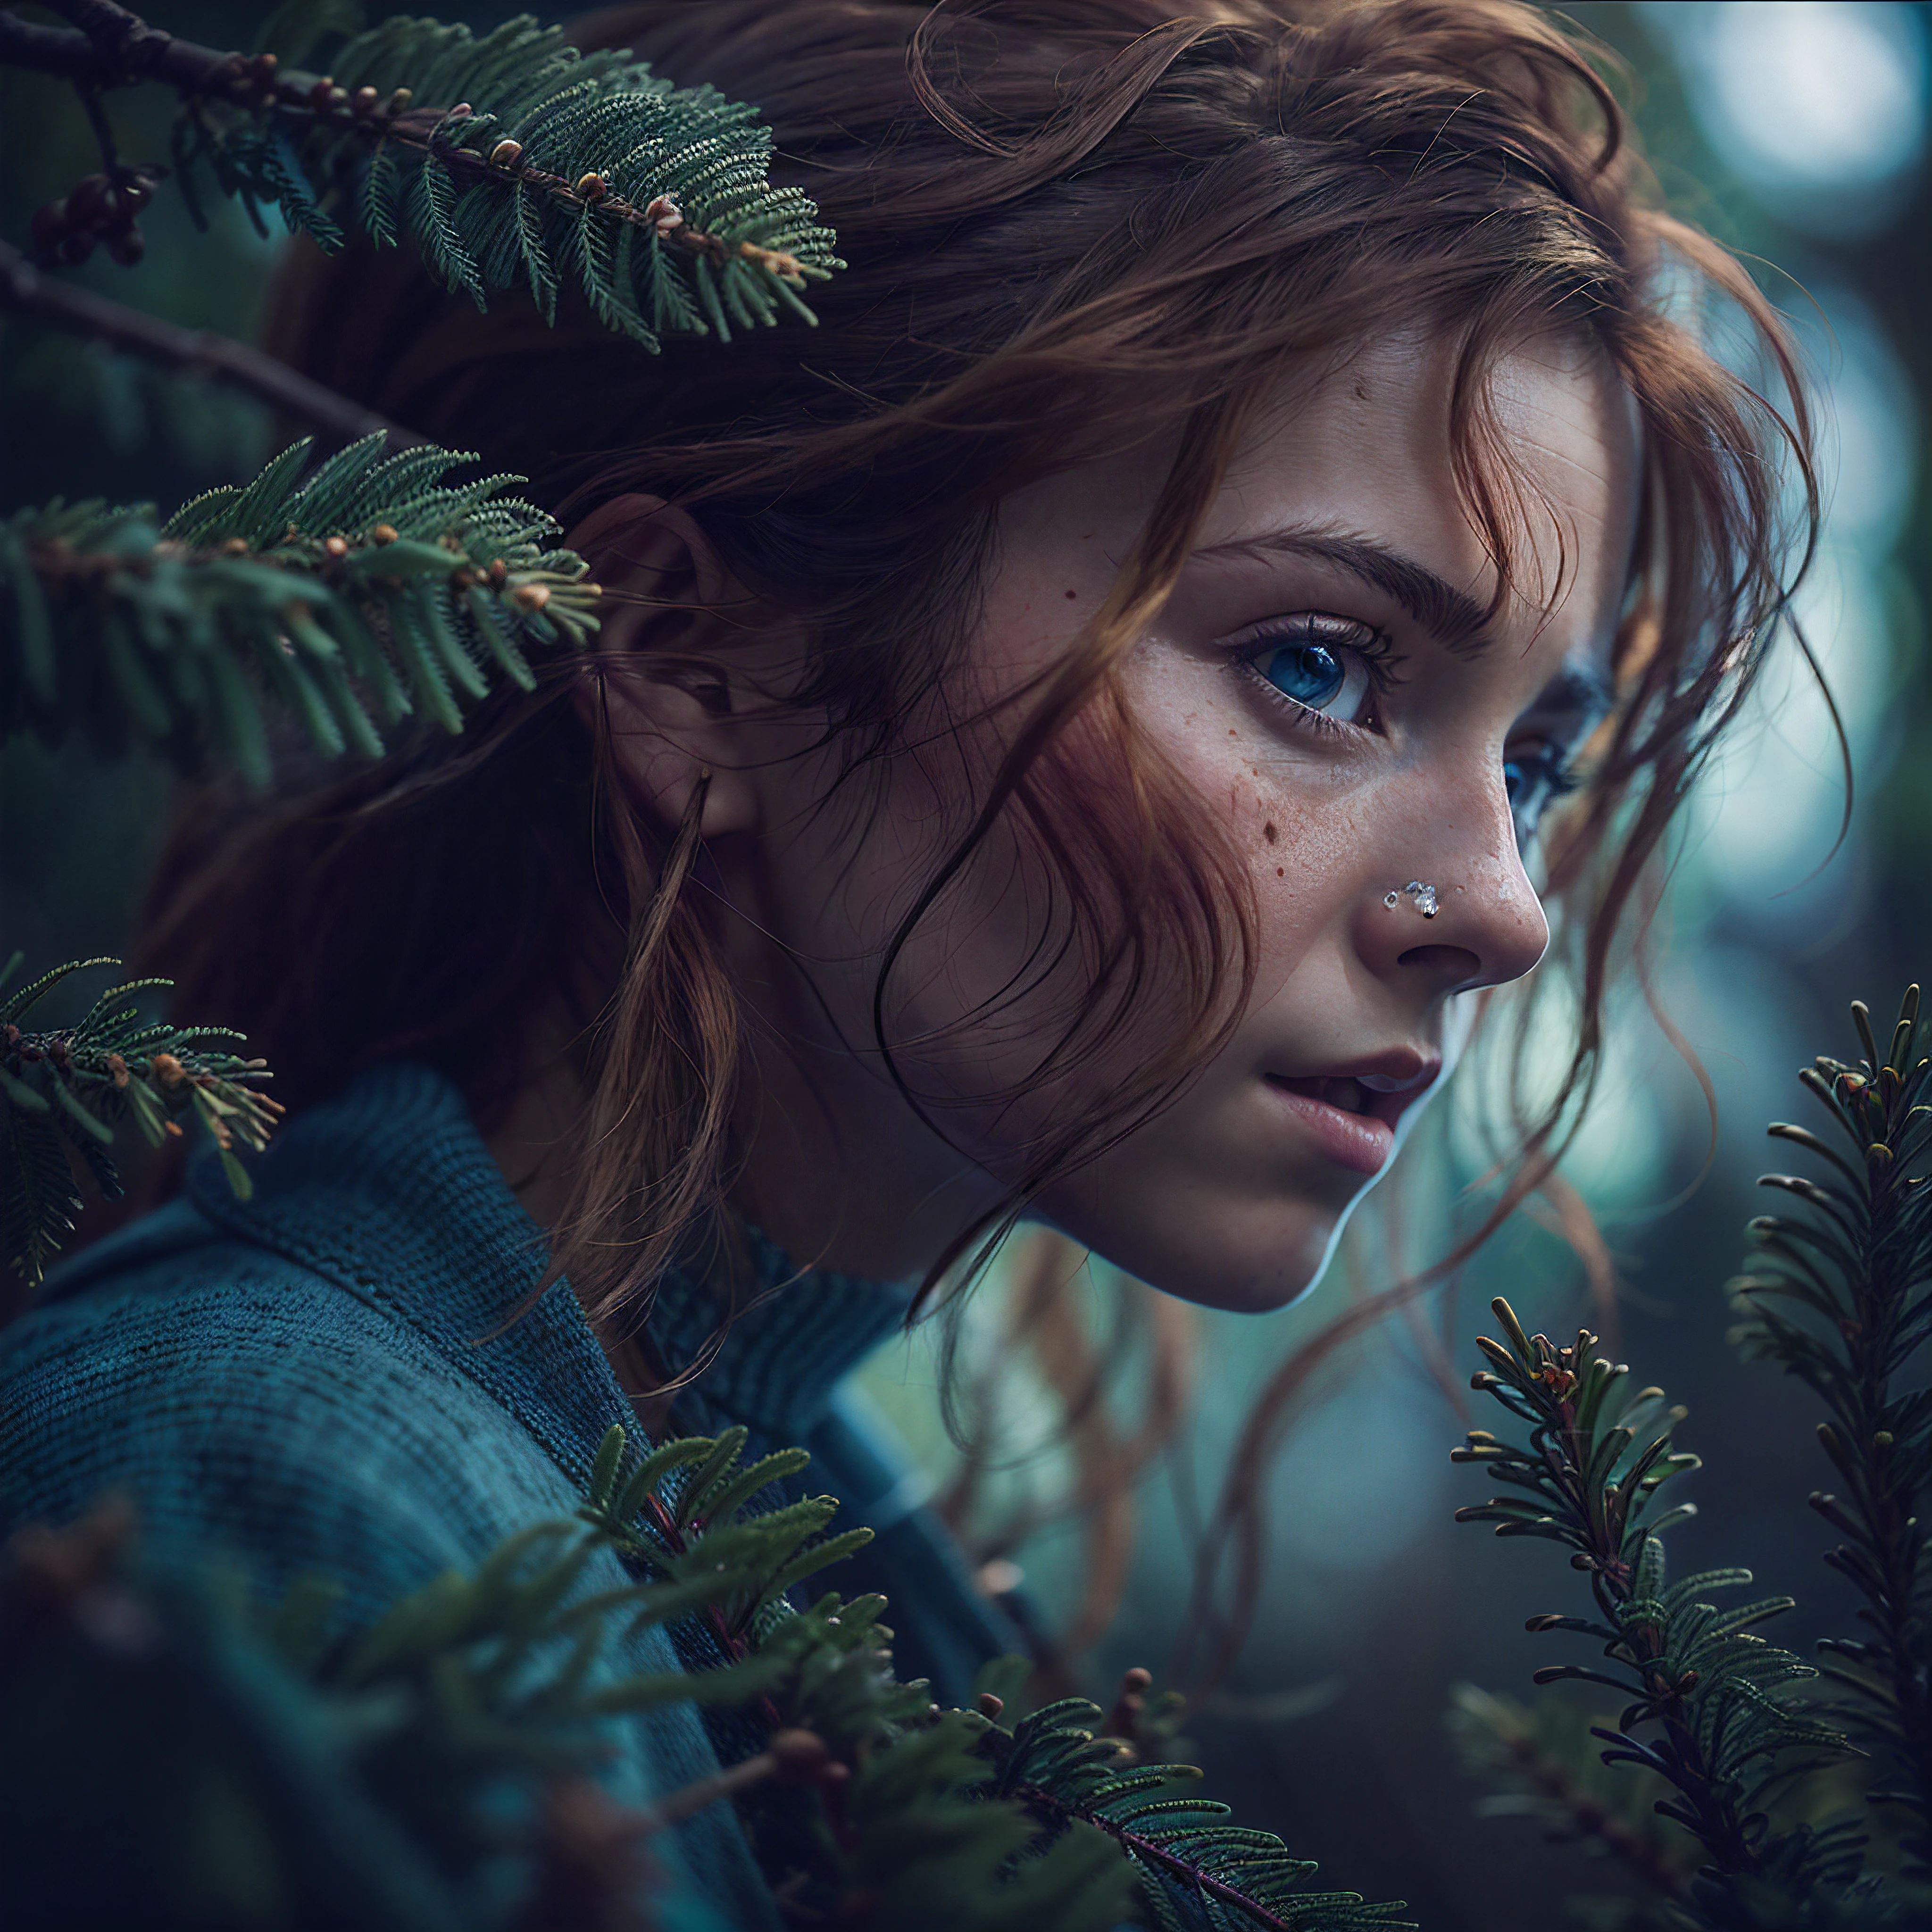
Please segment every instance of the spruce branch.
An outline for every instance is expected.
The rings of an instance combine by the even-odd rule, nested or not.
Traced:
[[[446,1576],[394,1606],[361,1639],[327,1630],[334,1594],[325,1579],[298,1584],[272,1610],[238,1610],[231,1592],[144,1576],[135,1557],[136,1519],[125,1502],[105,1503],[66,1529],[26,1528],[0,1555],[0,1705],[11,1764],[32,1762],[68,1801],[56,1813],[110,1820],[133,1922],[204,1923],[208,1883],[272,1874],[283,1896],[302,1899],[302,1923],[352,1924],[386,1932],[519,1932],[561,1924],[650,1932],[660,1877],[649,1856],[652,1838],[701,1810],[764,1784],[810,1785],[831,1760],[823,1742],[800,1731],[782,1733],[748,1759],[634,1807],[616,1804],[591,1778],[608,1750],[596,1693],[603,1683],[650,1684],[669,1702],[691,1687],[682,1672],[649,1679],[614,1678],[605,1649],[626,1615],[656,1620],[662,1608],[647,1586],[585,1595],[580,1582],[598,1541],[570,1522],[542,1523],[512,1538],[472,1575]],[[44,1916],[23,1904],[28,1923],[76,1922],[72,1862],[20,1826],[16,1792],[0,1819],[10,1902],[66,1903]],[[156,1804],[155,1792],[178,1783],[219,1807],[223,1828],[193,1863],[171,1855],[197,1810]],[[236,1765],[246,1766],[246,1794],[224,1790]]]
[[[1467,1767],[1503,1790],[1479,1808],[1491,1816],[1505,1808],[1540,1820],[1552,1840],[1582,1843],[1600,1849],[1665,1900],[1681,1900],[1685,1894],[1689,1869],[1659,1840],[1662,1832],[1644,1796],[1660,1786],[1636,1768],[1622,1766],[1607,1776],[1587,1717],[1549,1699],[1531,1709],[1464,1682],[1452,1691],[1449,1721]]]
[[[107,958],[68,962],[0,1000],[0,1128],[6,1154],[0,1166],[0,1247],[8,1270],[29,1289],[37,1287],[82,1207],[69,1151],[79,1156],[104,1197],[121,1193],[118,1172],[108,1153],[118,1124],[130,1117],[152,1145],[182,1132],[182,1118],[193,1114],[210,1136],[235,1192],[246,1198],[253,1185],[235,1150],[262,1150],[282,1109],[258,1088],[271,1076],[264,1060],[244,1058],[221,1042],[243,1043],[243,1036],[227,1028],[142,1022],[132,1004],[141,994],[166,988],[172,982],[157,978],[118,984],[104,992],[76,1026],[36,1031],[22,1024],[45,994],[74,973],[120,963]],[[0,994],[21,965],[18,952],[0,970]]]
[[[1853,1750],[1846,1736],[1792,1693],[1818,1672],[1755,1635],[1754,1627],[1791,1607],[1791,1598],[1774,1597],[1721,1613],[1706,1596],[1752,1580],[1748,1570],[1714,1570],[1667,1583],[1662,1532],[1692,1513],[1689,1504],[1657,1510],[1658,1492],[1698,1460],[1672,1449],[1672,1431],[1682,1417],[1654,1387],[1632,1393],[1627,1368],[1603,1358],[1587,1330],[1569,1348],[1526,1334],[1505,1300],[1492,1303],[1505,1340],[1478,1342],[1492,1366],[1472,1378],[1528,1431],[1522,1446],[1474,1430],[1453,1460],[1484,1465],[1494,1478],[1523,1493],[1458,1510],[1457,1520],[1492,1522],[1497,1535],[1536,1537],[1570,1550],[1571,1566],[1589,1576],[1596,1616],[1536,1616],[1528,1629],[1587,1635],[1601,1643],[1609,1670],[1562,1664],[1538,1670],[1538,1684],[1575,1679],[1608,1686],[1629,1700],[1614,1726],[1595,1727],[1606,1763],[1641,1766],[1673,1788],[1656,1808],[1700,1841],[1708,1860],[1694,1891],[1702,1924],[1739,1928],[1763,1924],[1750,1900],[1768,1897],[1797,1910],[1849,1895],[1858,1880],[1863,1837],[1851,1823],[1774,1828],[1769,1807],[1798,1780]]]
[[[1752,1222],[1758,1258],[1730,1288],[1740,1320],[1732,1334],[1749,1358],[1777,1362],[1822,1398],[1829,1413],[1818,1438],[1840,1480],[1836,1492],[1814,1492],[1810,1504],[1844,1540],[1825,1559],[1861,1593],[1869,1638],[1827,1640],[1820,1647],[1826,1676],[1844,1695],[1834,1714],[1886,1764],[1890,1774],[1870,1797],[1908,1820],[1904,1845],[1913,1876],[1932,1879],[1932,1558],[1928,1558],[1926,1516],[1932,1497],[1932,1390],[1927,1389],[1927,1345],[1932,1324],[1932,1047],[1915,986],[1906,992],[1888,1037],[1879,1040],[1862,1002],[1850,1010],[1863,1055],[1852,1062],[1820,1057],[1799,1078],[1824,1108],[1836,1133],[1826,1141],[1793,1124],[1774,1124],[1768,1132],[1825,1164],[1824,1179],[1769,1174],[1760,1183],[1790,1196],[1796,1213]]]
[[[718,1675],[769,1726],[820,1738],[832,1756],[819,1777],[820,1837],[844,1892],[842,1910],[869,1900],[860,1924],[895,1927],[945,1911],[947,1925],[1065,1931],[1116,1924],[1131,1878],[1152,1924],[1171,1932],[1351,1932],[1399,1924],[1400,1906],[1367,1906],[1357,1894],[1306,1892],[1315,1866],[1292,1857],[1272,1834],[1232,1826],[1227,1806],[1198,1798],[1193,1768],[1145,1764],[1118,1738],[1095,1736],[1100,1708],[1072,1699],[1003,1728],[1001,1701],[989,1694],[974,1711],[941,1712],[920,1683],[902,1684],[893,1676],[884,1598],[826,1596],[802,1610],[782,1604],[790,1583],[834,1561],[870,1533],[828,1534],[832,1499],[809,1498],[743,1516],[753,1498],[803,1469],[804,1451],[786,1450],[741,1469],[745,1431],[658,1444],[627,1472],[624,1432],[614,1426],[601,1445],[583,1516],[670,1591],[703,1594],[703,1613],[730,1660]],[[934,1861],[955,1858],[971,1881],[942,1908],[934,1894]],[[1123,1696],[1144,1700],[1146,1673],[1132,1672]],[[825,1905],[823,1873],[796,1877]]]
[[[284,416],[311,428],[325,447],[333,448],[371,434],[382,434],[392,449],[418,446],[422,438],[305,376],[287,364],[233,338],[204,331],[186,328],[41,272],[16,249],[0,241],[0,307],[139,357],[184,376],[208,380],[248,394]]]
[[[602,1443],[582,1516],[630,1559],[650,1567],[673,1588],[688,1592],[724,1658],[745,1670],[769,1727],[778,1727],[778,1709],[764,1694],[767,1673],[752,1665],[754,1635],[761,1614],[783,1601],[788,1588],[872,1540],[872,1532],[861,1527],[829,1538],[823,1534],[838,1506],[831,1496],[811,1497],[782,1504],[747,1524],[740,1514],[758,1493],[802,1470],[810,1459],[802,1449],[782,1451],[740,1468],[748,1431],[737,1426],[717,1438],[680,1438],[657,1446],[626,1473],[625,1432],[614,1424]]]
[[[88,94],[148,80],[166,81],[184,100],[172,148],[176,178],[195,214],[202,176],[239,201],[259,227],[266,206],[328,248],[340,243],[344,216],[383,244],[409,228],[433,272],[484,306],[488,290],[525,284],[548,315],[567,273],[607,325],[656,350],[664,333],[716,333],[812,316],[802,292],[841,265],[808,198],[770,183],[772,139],[754,113],[708,87],[676,88],[620,50],[579,53],[560,31],[520,16],[478,40],[466,26],[396,18],[338,46],[330,75],[283,69],[272,50],[249,56],[202,46],[160,32],[110,0],[89,0],[66,10],[74,28],[44,30],[0,14],[0,61],[65,77]]]
[[[1292,1856],[1273,1833],[1232,1825],[1230,1807],[1198,1794],[1201,1772],[1193,1766],[1143,1763],[1130,1746],[1099,1732],[1103,1713],[1089,1701],[1074,1697],[1052,1703],[1007,1729],[989,1721],[980,1748],[992,1767],[986,1795],[1018,1802],[1054,1832],[1081,1827],[1113,1840],[1134,1874],[1143,1911],[1160,1932],[1358,1932],[1404,1926],[1400,1904],[1369,1904],[1358,1893],[1306,1890],[1316,1864]]]
[[[380,754],[382,727],[419,714],[454,734],[496,676],[535,688],[526,650],[581,646],[597,625],[592,608],[601,592],[574,553],[553,548],[554,521],[505,492],[521,478],[500,476],[452,485],[441,478],[470,458],[424,446],[385,457],[383,436],[373,434],[338,452],[303,479],[310,443],[291,445],[247,485],[207,492],[160,524],[151,507],[86,503],[24,510],[0,524],[0,737],[26,729],[52,740],[76,722],[107,746],[145,741],[190,770],[213,749],[259,786],[272,777],[264,700],[292,712],[322,754]]]
[[[328,1579],[296,1586],[273,1609],[238,1612],[239,1598],[142,1576],[128,1564],[132,1520],[122,1504],[64,1532],[28,1532],[0,1569],[0,1694],[32,1682],[33,1698],[0,1694],[0,1726],[16,1709],[8,1762],[32,1762],[56,1820],[110,1820],[126,1876],[151,1913],[178,1867],[151,1801],[156,1787],[198,1789],[219,1766],[238,1762],[271,1802],[241,1808],[220,1853],[282,1876],[321,1919],[401,1931],[515,1932],[536,1924],[648,1924],[650,1839],[710,1804],[736,1798],[788,1922],[890,1932],[1110,1932],[1129,1916],[1168,1932],[1353,1932],[1392,1927],[1396,1909],[1304,1889],[1312,1868],[1194,1794],[1192,1769],[1141,1763],[1119,1740],[1094,1737],[1098,1707],[1070,1700],[1006,1727],[990,1691],[973,1711],[941,1711],[922,1682],[898,1681],[879,1596],[792,1604],[780,1580],[799,1569],[801,1520],[782,1506],[749,1512],[806,1464],[794,1449],[742,1468],[742,1432],[631,1449],[621,1425],[604,1438],[578,1520],[538,1522],[506,1540],[471,1574],[448,1573],[402,1599],[365,1630],[337,1629]],[[770,1726],[758,1750],[637,1810],[618,1806],[588,1781],[614,1718],[685,1700],[752,1712]],[[713,1612],[741,1630],[741,1654],[714,1667],[634,1674],[614,1663],[616,1639]],[[16,1808],[0,1808],[0,1851],[30,1895],[58,1895],[72,1860],[19,1830]],[[631,1574],[619,1584],[596,1576],[614,1550]],[[822,1520],[806,1546],[832,1561]],[[100,1715],[99,1684],[110,1670],[118,1690]],[[106,1654],[130,1630],[140,1639],[118,1659]]]

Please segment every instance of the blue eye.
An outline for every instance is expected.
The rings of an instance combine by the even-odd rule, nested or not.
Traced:
[[[1568,769],[1562,754],[1553,747],[1533,754],[1521,754],[1506,759],[1502,767],[1505,790],[1510,803],[1519,848],[1526,848],[1534,837],[1542,816],[1553,801],[1576,790],[1578,780]]]
[[[1334,653],[1320,645],[1300,644],[1274,651],[1260,662],[1263,676],[1286,694],[1314,710],[1322,710],[1343,688],[1346,674]]]
[[[1250,666],[1269,686],[1306,710],[1336,722],[1354,724],[1363,722],[1376,682],[1365,649],[1338,640],[1331,644],[1318,643],[1304,636],[1264,647],[1247,658]],[[1348,635],[1363,635],[1364,628],[1344,620],[1327,620]]]

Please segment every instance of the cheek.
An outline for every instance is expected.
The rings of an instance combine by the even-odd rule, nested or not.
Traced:
[[[1168,751],[1201,798],[1221,802],[1235,856],[1251,882],[1258,922],[1258,994],[1264,999],[1275,992],[1331,922],[1342,916],[1361,890],[1369,831],[1362,816],[1368,807],[1358,790],[1318,767],[1295,764],[1276,768],[1256,756],[1253,740],[1223,722]]]
[[[1027,1112],[1030,1076],[1048,1046],[1076,1024],[1083,1009],[1082,948],[1068,946],[1067,892],[1006,824],[996,822],[918,918],[891,962],[883,1014],[901,1070],[924,1098],[970,1111],[976,1102],[1019,1100]],[[845,865],[836,903],[812,917],[837,917],[850,948],[849,1000],[871,1036],[873,992],[902,924],[952,854],[964,828],[950,812],[932,802],[917,816],[886,806],[883,823]]]

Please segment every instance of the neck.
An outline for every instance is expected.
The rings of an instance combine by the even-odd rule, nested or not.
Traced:
[[[845,1050],[773,1046],[762,1028],[748,1074],[744,1163],[732,1191],[732,1203],[800,1262],[882,1280],[923,1276],[968,1228],[1000,1204],[1004,1193],[989,1176],[946,1144],[910,1106],[883,1070]]]
[[[798,1264],[884,1280],[923,1276],[968,1226],[998,1206],[1003,1193],[990,1177],[952,1150],[920,1118],[884,1073],[842,1046],[778,1045],[768,1014],[754,1018],[737,1139],[745,1154],[727,1198]],[[569,1207],[576,1131],[589,1111],[590,1093],[568,1052],[549,1052],[487,1144],[521,1206],[541,1226],[555,1227]]]

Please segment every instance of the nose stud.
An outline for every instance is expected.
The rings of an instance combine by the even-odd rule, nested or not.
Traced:
[[[1440,909],[1437,892],[1434,885],[1413,880],[1401,889],[1388,891],[1382,902],[1388,909],[1395,909],[1405,894],[1410,898],[1416,910],[1426,918],[1432,919]]]

